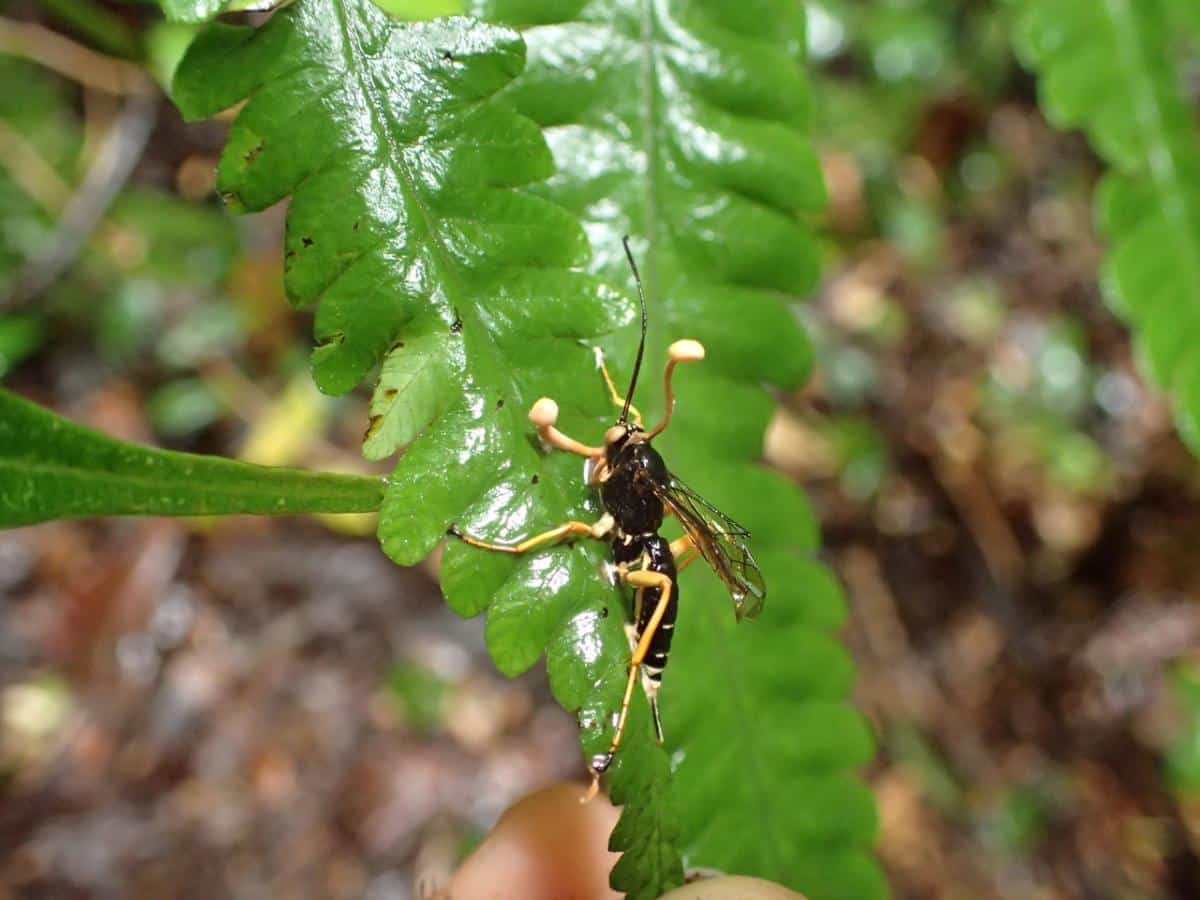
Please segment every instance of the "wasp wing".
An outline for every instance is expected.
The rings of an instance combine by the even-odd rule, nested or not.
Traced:
[[[694,491],[672,473],[669,484],[662,493],[662,501],[678,519],[700,553],[725,584],[730,593],[738,620],[756,617],[763,607],[766,591],[762,574],[749,548],[749,532]]]

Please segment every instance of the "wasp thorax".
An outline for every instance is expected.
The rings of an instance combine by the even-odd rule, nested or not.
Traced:
[[[610,464],[615,460],[619,453],[627,447],[635,436],[642,434],[642,429],[636,425],[620,421],[608,429],[605,433],[605,455]]]

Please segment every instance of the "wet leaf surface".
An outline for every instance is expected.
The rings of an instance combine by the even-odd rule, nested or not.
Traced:
[[[590,347],[581,343],[630,319],[629,298],[597,277],[569,268],[587,260],[583,229],[560,207],[519,187],[553,172],[551,156],[536,126],[497,94],[523,67],[524,44],[515,32],[462,19],[402,26],[367,3],[304,2],[288,8],[256,32],[217,26],[194,46],[176,78],[175,99],[192,116],[208,115],[250,96],[231,128],[217,186],[235,206],[257,210],[291,193],[286,257],[288,294],[297,302],[318,302],[314,372],[319,385],[332,393],[350,390],[391,347],[373,403],[374,422],[364,451],[374,459],[405,449],[385,494],[379,533],[384,550],[399,563],[414,564],[434,549],[450,525],[491,540],[512,540],[572,519],[595,520],[600,510],[583,483],[581,459],[541,449],[525,414],[535,399],[548,394],[560,403],[562,430],[583,436],[600,434],[614,416]],[[489,650],[500,671],[513,675],[530,668],[546,650],[556,697],[584,720],[587,755],[604,750],[607,723],[619,702],[628,652],[622,598],[601,575],[602,546],[562,546],[516,560],[473,552],[451,541],[443,559],[442,582],[450,607],[467,616],[486,610]],[[679,880],[678,858],[663,862],[667,884]],[[646,731],[639,728],[627,754],[632,758]]]

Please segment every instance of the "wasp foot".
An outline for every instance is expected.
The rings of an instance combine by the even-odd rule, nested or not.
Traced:
[[[611,751],[606,753],[594,755],[589,766],[592,776],[591,783],[586,793],[581,799],[580,803],[587,803],[594,799],[599,793],[601,775],[610,767],[615,755]]]

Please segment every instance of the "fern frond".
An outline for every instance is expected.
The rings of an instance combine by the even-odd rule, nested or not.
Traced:
[[[1179,71],[1172,53],[1169,0],[1019,0],[1015,42],[1020,58],[1039,73],[1041,103],[1048,118],[1059,128],[1083,128],[1096,151],[1111,167],[1096,194],[1097,218],[1110,246],[1102,279],[1110,305],[1130,324],[1135,342],[1155,381],[1172,397],[1181,434],[1200,453],[1200,257],[1200,136],[1193,113],[1182,100]]]
[[[586,341],[630,320],[630,300],[594,276],[571,268],[587,259],[588,243],[577,220],[562,207],[521,189],[554,171],[541,131],[496,94],[522,69],[525,47],[516,32],[460,18],[410,26],[389,18],[366,0],[297,0],[256,30],[213,25],[190,50],[175,81],[176,100],[192,116],[208,115],[246,99],[230,131],[219,169],[218,188],[234,208],[261,209],[289,195],[285,282],[293,301],[317,304],[314,377],[326,392],[347,392],[382,360],[364,452],[375,459],[405,450],[385,492],[378,533],[385,551],[400,564],[413,564],[435,548],[452,522],[466,532],[505,542],[572,519],[595,520],[601,510],[582,480],[580,458],[541,449],[525,414],[540,394],[558,400],[562,430],[595,442],[615,415]],[[629,653],[623,598],[602,575],[603,546],[554,547],[519,558],[478,552],[451,540],[443,558],[441,579],[449,606],[467,617],[487,610],[486,641],[497,667],[510,676],[530,668],[544,652],[558,701],[580,716],[587,756],[605,750],[612,717],[620,703]],[[642,701],[613,773],[613,796],[645,810],[632,827],[660,892],[682,881],[682,870],[668,803],[667,758],[648,734]]]
[[[813,561],[817,530],[803,495],[758,462],[773,402],[764,384],[795,387],[808,373],[811,352],[788,301],[812,289],[818,270],[818,245],[809,221],[825,201],[820,170],[807,135],[810,95],[802,70],[802,5],[780,0],[750,2],[479,0],[467,9],[495,22],[521,27],[529,48],[529,67],[507,92],[521,110],[544,126],[559,170],[541,191],[582,218],[595,249],[591,271],[615,283],[630,280],[619,240],[633,234],[650,300],[649,374],[663,364],[668,343],[680,337],[700,338],[708,347],[708,358],[678,375],[679,409],[660,443],[670,468],[752,530],[771,593],[762,619],[736,626],[728,597],[711,573],[696,565],[683,576],[678,627],[661,694],[685,857],[690,863],[776,879],[816,899],[882,897],[886,887],[870,852],[875,811],[869,791],[849,774],[873,752],[863,720],[845,704],[854,667],[827,632],[840,622],[840,600],[825,569]],[[633,897],[653,897],[663,886],[653,857],[645,861],[648,799],[639,793],[638,760],[630,753],[610,781],[615,800],[630,803],[612,843],[625,852],[612,883]],[[637,339],[632,326],[606,343],[609,359],[627,375]],[[651,422],[663,403],[654,377],[645,378],[637,401]]]

